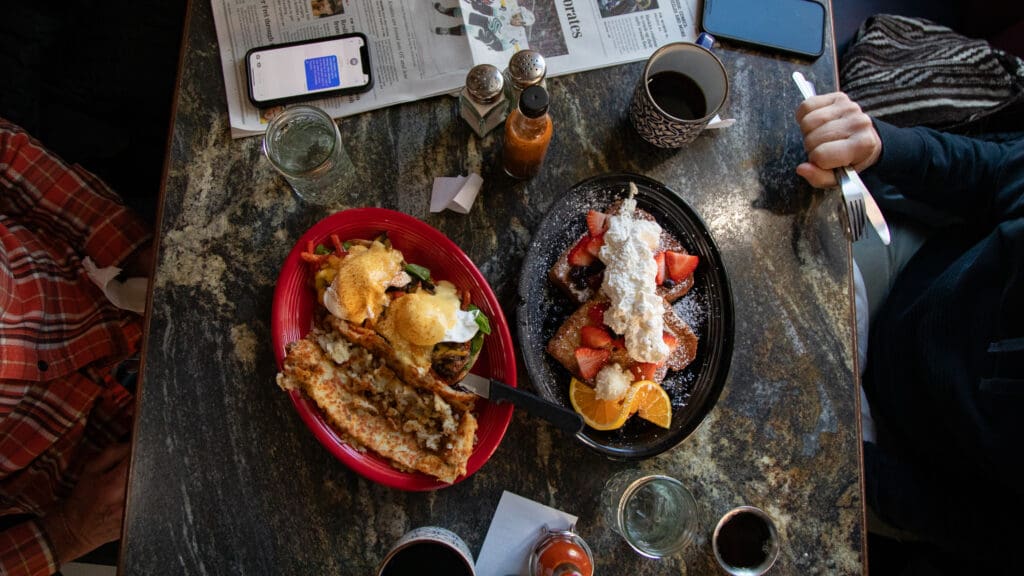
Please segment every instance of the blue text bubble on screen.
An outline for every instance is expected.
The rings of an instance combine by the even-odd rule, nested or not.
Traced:
[[[340,86],[340,76],[337,56],[333,55],[327,56],[305,59],[305,66],[307,90],[313,91],[336,87]]]

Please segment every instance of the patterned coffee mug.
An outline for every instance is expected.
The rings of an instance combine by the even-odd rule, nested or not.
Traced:
[[[678,42],[668,44],[655,51],[648,60],[632,97],[630,108],[630,118],[637,132],[650,143],[663,148],[676,148],[693,141],[718,113],[726,101],[729,91],[729,79],[722,61],[709,49],[712,39],[703,34],[700,43]]]
[[[475,564],[472,554],[467,545],[457,534],[445,528],[433,526],[425,526],[413,529],[404,534],[391,548],[377,569],[377,576],[415,576],[427,573],[451,576],[476,576]]]

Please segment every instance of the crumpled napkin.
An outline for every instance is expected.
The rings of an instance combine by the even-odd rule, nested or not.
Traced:
[[[467,214],[472,206],[483,182],[482,178],[476,173],[472,173],[468,176],[444,177],[438,177],[434,179],[430,205],[430,212],[440,212],[446,209],[463,214]]]
[[[90,279],[103,291],[107,298],[114,306],[140,314],[144,314],[149,279],[140,277],[129,278],[124,281],[117,280],[117,276],[121,273],[121,268],[114,266],[98,268],[91,258],[87,257],[82,262]]]

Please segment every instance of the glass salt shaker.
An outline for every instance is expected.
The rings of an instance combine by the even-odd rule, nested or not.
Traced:
[[[478,136],[483,137],[503,121],[508,113],[508,105],[504,95],[504,81],[503,76],[496,66],[488,64],[482,64],[472,67],[467,75],[465,85],[459,96],[460,115],[471,127]]]
[[[509,103],[509,110],[514,110],[518,105],[519,96],[527,87],[537,85],[545,87],[546,65],[544,57],[538,51],[526,49],[516,52],[511,58],[508,66],[503,73],[504,77],[506,99]]]
[[[563,531],[551,530],[546,526],[541,528],[541,533],[530,555],[529,570],[530,576],[594,576],[594,565],[592,552],[584,540],[576,533],[574,525]]]

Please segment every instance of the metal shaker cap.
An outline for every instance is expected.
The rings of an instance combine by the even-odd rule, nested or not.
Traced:
[[[546,72],[546,63],[544,57],[537,51],[528,49],[517,52],[511,57],[508,68],[508,72],[511,80],[519,89],[538,84],[544,79]]]
[[[498,68],[489,64],[480,64],[471,68],[467,75],[465,87],[470,96],[475,100],[481,103],[492,103],[503,95],[504,78]]]

